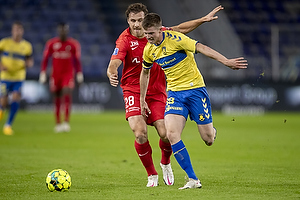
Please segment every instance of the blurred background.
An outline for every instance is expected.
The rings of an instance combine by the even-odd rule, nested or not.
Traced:
[[[202,25],[187,35],[220,52],[229,58],[243,56],[249,61],[248,70],[233,71],[202,55],[195,55],[199,68],[205,79],[213,105],[213,110],[220,110],[226,113],[255,114],[261,114],[267,111],[279,110],[300,111],[300,0],[164,0],[142,0],[138,2],[146,4],[150,12],[155,12],[161,15],[164,26],[173,26],[185,21],[198,18],[205,15],[218,5],[222,5],[226,8],[218,13],[219,19]],[[0,38],[10,36],[12,23],[17,20],[21,21],[25,28],[24,38],[33,44],[35,66],[27,71],[27,79],[23,89],[23,108],[30,110],[51,109],[51,97],[47,86],[41,85],[37,82],[41,63],[43,49],[46,41],[56,35],[56,27],[58,22],[67,22],[70,26],[70,36],[75,38],[81,43],[82,53],[81,61],[86,82],[81,87],[76,89],[74,96],[75,109],[87,111],[100,111],[106,109],[123,109],[123,103],[121,89],[111,87],[106,76],[106,71],[116,40],[121,32],[128,27],[124,13],[128,5],[137,2],[130,0],[0,0]]]

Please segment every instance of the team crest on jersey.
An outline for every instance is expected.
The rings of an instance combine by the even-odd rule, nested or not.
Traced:
[[[53,44],[53,49],[56,50],[57,50],[63,45],[59,42],[57,42]]]
[[[112,55],[118,55],[119,48],[115,48]]]
[[[204,121],[205,119],[203,115],[204,114],[199,114],[199,119],[200,121]]]
[[[71,51],[71,47],[72,46],[68,45],[65,47],[65,51]]]
[[[167,54],[166,51],[166,47],[164,47],[166,46],[162,47],[163,54],[166,55]]]

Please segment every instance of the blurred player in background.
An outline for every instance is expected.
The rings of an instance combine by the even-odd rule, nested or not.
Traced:
[[[168,98],[165,109],[165,124],[167,132],[167,137],[171,144],[174,156],[179,164],[189,177],[189,181],[184,186],[178,189],[197,188],[201,188],[202,186],[193,169],[188,152],[181,138],[181,135],[188,116],[197,123],[199,132],[203,140],[208,146],[212,145],[216,137],[216,130],[213,126],[212,119],[210,101],[208,96],[203,78],[198,68],[194,58],[194,53],[201,53],[218,61],[228,67],[235,70],[247,68],[247,61],[243,58],[228,59],[224,56],[212,49],[180,33],[172,31],[163,31],[162,22],[160,16],[154,13],[145,16],[143,23],[144,32],[149,43],[144,47],[143,60],[143,68],[140,79],[141,111],[143,116],[147,116],[147,113],[151,113],[152,108],[148,105],[146,93],[148,85],[153,84],[149,80],[150,70],[151,68],[151,75],[160,69],[154,67],[154,63],[159,63],[164,71],[167,79]]]
[[[121,80],[121,86],[123,90],[123,95],[125,104],[126,118],[135,136],[135,149],[148,174],[148,180],[147,187],[154,187],[158,185],[158,174],[154,166],[152,158],[152,149],[148,140],[147,129],[147,125],[151,125],[155,127],[160,137],[159,146],[160,146],[162,155],[160,165],[163,172],[163,179],[166,185],[174,185],[174,178],[170,162],[170,157],[172,153],[172,148],[166,136],[166,131],[164,123],[164,110],[166,99],[166,85],[165,76],[160,67],[155,64],[153,67],[159,69],[152,72],[150,82],[146,98],[147,103],[154,112],[148,114],[145,118],[141,115],[140,102],[140,88],[139,83],[140,73],[142,69],[142,56],[144,47],[147,43],[142,26],[142,22],[148,11],[146,6],[140,3],[130,4],[125,13],[129,27],[121,34],[116,42],[116,46],[107,70],[107,74],[111,85],[115,87],[119,84],[118,77],[118,68],[123,63],[123,70]],[[193,30],[203,23],[217,19],[215,13],[222,9],[222,5],[218,7],[204,17],[183,23],[173,27],[164,29],[169,29],[181,32],[185,34]]]
[[[32,47],[31,43],[23,39],[24,28],[21,22],[14,22],[12,25],[12,36],[4,38],[0,41],[0,50],[1,60],[0,64],[1,76],[1,88],[0,111],[0,119],[2,119],[4,115],[4,111],[7,106],[9,102],[8,97],[11,93],[11,98],[10,111],[8,119],[3,128],[3,133],[6,135],[12,135],[13,133],[12,127],[11,127],[17,112],[19,109],[21,97],[21,88],[24,81],[26,77],[26,67],[32,67],[34,63],[32,55]]]
[[[64,23],[60,23],[57,28],[58,33],[58,37],[53,38],[47,41],[43,54],[43,58],[41,68],[40,77],[39,79],[40,83],[45,83],[47,80],[46,68],[47,68],[49,58],[52,57],[52,70],[49,82],[50,87],[50,91],[52,92],[54,97],[56,125],[54,131],[58,133],[61,132],[70,132],[70,125],[69,123],[71,110],[72,98],[72,92],[75,85],[74,78],[74,69],[76,73],[76,79],[79,85],[83,82],[83,77],[80,58],[81,56],[81,50],[80,43],[76,40],[68,36],[69,30],[69,25]],[[63,123],[60,117],[61,105],[64,105],[64,120]]]

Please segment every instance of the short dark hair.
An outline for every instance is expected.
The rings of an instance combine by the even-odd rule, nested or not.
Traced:
[[[21,21],[15,21],[14,20],[13,25],[17,25],[23,27],[23,25]]]
[[[140,12],[144,12],[145,15],[148,14],[148,10],[146,6],[144,4],[140,3],[135,3],[130,5],[129,5],[126,11],[125,12],[126,17],[128,20],[129,15],[131,12],[135,14]]]
[[[62,27],[68,25],[66,22],[59,22],[57,25],[57,27]]]
[[[150,13],[146,15],[142,23],[143,28],[146,29],[152,27],[160,27],[162,26],[162,22],[161,18],[158,14],[154,13]]]

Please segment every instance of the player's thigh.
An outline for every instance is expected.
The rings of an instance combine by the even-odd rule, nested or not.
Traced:
[[[71,93],[75,86],[75,84],[74,80],[73,75],[67,75],[69,76],[65,76],[62,80],[62,86],[63,92],[64,94]]]
[[[62,88],[61,79],[57,77],[52,77],[54,76],[50,77],[49,84],[49,88],[51,92],[58,95],[60,92]]]
[[[174,144],[180,141],[181,139],[181,135],[186,122],[186,118],[184,116],[176,114],[169,114],[165,115],[165,124],[167,132],[167,136],[171,144]]]

